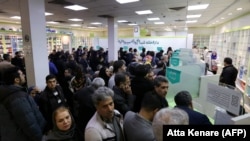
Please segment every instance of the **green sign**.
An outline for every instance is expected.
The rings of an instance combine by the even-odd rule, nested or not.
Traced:
[[[180,81],[180,79],[181,71],[175,70],[176,69],[167,68],[167,79],[173,84],[181,82]]]
[[[140,46],[138,47],[139,51],[142,51],[143,46]]]
[[[171,58],[170,61],[171,65],[175,66],[179,66],[179,62],[180,62],[179,58]]]
[[[175,57],[179,56],[179,52],[174,52],[172,55],[172,57]]]
[[[159,51],[163,50],[162,47],[157,47],[157,51],[159,52]]]
[[[174,51],[177,53],[181,52],[180,51],[180,49]]]
[[[128,51],[128,46],[124,46],[123,49],[124,51]]]

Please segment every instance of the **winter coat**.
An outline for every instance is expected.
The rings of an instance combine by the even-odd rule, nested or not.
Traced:
[[[40,141],[42,138],[44,128],[46,123],[35,102],[32,97],[27,94],[21,87],[17,87],[17,86],[12,85],[10,86],[0,86],[0,122],[0,131],[1,141]]]

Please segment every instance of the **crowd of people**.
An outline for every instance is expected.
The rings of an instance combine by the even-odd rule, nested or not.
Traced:
[[[126,53],[122,48],[118,51],[119,59],[108,63],[108,52],[101,48],[98,50],[90,49],[79,46],[76,50],[72,49],[72,53],[60,51],[54,51],[48,56],[50,72],[45,78],[46,84],[46,88],[39,88],[34,85],[27,88],[24,58],[21,51],[15,54],[18,61],[13,61],[10,55],[4,54],[4,61],[0,63],[0,133],[0,141],[85,141],[117,140],[124,141],[162,141],[162,126],[171,124],[186,125],[193,125],[197,124],[208,125],[212,125],[207,116],[194,110],[192,104],[192,98],[190,93],[180,88],[180,92],[176,94],[175,99],[176,107],[170,107],[166,98],[169,85],[165,75],[166,69],[169,65],[169,59],[173,51],[170,46],[165,55],[163,50],[156,53],[153,51],[146,51],[145,47],[140,54],[131,48]],[[226,82],[226,74],[221,75],[221,82]],[[230,64],[230,60],[224,60]],[[18,65],[12,62],[18,62]]]

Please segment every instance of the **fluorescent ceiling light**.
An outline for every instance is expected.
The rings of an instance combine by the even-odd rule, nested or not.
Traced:
[[[16,19],[21,19],[21,17],[19,16],[13,16],[9,18]]]
[[[198,10],[205,9],[210,5],[208,4],[200,4],[198,5],[188,6],[188,10]]]
[[[81,19],[73,18],[74,19],[69,19],[67,20],[74,21],[84,21]]]
[[[152,21],[160,20],[160,18],[156,17],[154,18],[147,18],[147,20]]]
[[[198,15],[187,15],[186,18],[197,18],[201,17],[201,14],[196,14]]]
[[[135,13],[137,13],[139,15],[147,14],[151,14],[154,13],[150,10],[144,10],[142,11],[135,11]]]
[[[198,20],[194,20],[190,21],[186,21],[186,23],[196,23],[197,21]]]
[[[127,3],[138,2],[140,0],[116,0],[118,3],[123,4]]]
[[[138,24],[132,23],[127,25],[134,26]]]
[[[49,21],[45,23],[52,24],[58,24],[60,22]]]
[[[228,15],[232,15],[232,13],[228,13]]]
[[[164,22],[154,22],[154,24],[164,24]]]
[[[90,24],[97,25],[103,24],[98,22],[94,22]]]
[[[71,24],[70,26],[78,27],[82,25],[79,24]]]
[[[53,13],[45,12],[45,16],[53,15]]]
[[[70,9],[75,11],[84,10],[88,9],[88,8],[80,6],[81,5],[73,5],[69,6],[65,6],[64,8]]]
[[[124,23],[129,21],[123,20],[119,20],[116,22],[120,23]]]

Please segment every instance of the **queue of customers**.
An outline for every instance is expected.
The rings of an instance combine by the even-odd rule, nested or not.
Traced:
[[[176,107],[170,107],[166,98],[168,87],[168,82],[164,73],[153,74],[158,68],[157,72],[165,71],[166,67],[164,60],[159,60],[156,66],[163,66],[162,68],[154,67],[150,64],[146,64],[135,60],[127,64],[123,59],[106,64],[104,51],[97,51],[98,56],[102,56],[94,69],[89,64],[88,55],[91,56],[90,52],[80,53],[81,47],[78,51],[68,56],[72,60],[63,61],[61,52],[56,55],[57,59],[51,53],[50,58],[51,63],[56,64],[57,74],[50,73],[46,77],[46,87],[42,90],[34,86],[25,89],[26,80],[25,73],[17,66],[8,64],[4,69],[0,69],[1,78],[0,93],[0,128],[0,141],[14,141],[19,140],[28,141],[92,141],[107,140],[134,141],[143,140],[162,141],[162,125],[174,124],[185,125],[203,124],[212,125],[207,116],[194,110],[193,109],[191,95],[186,91],[181,90],[175,97]],[[86,62],[85,67],[78,62]],[[79,61],[75,60],[76,55]]]

